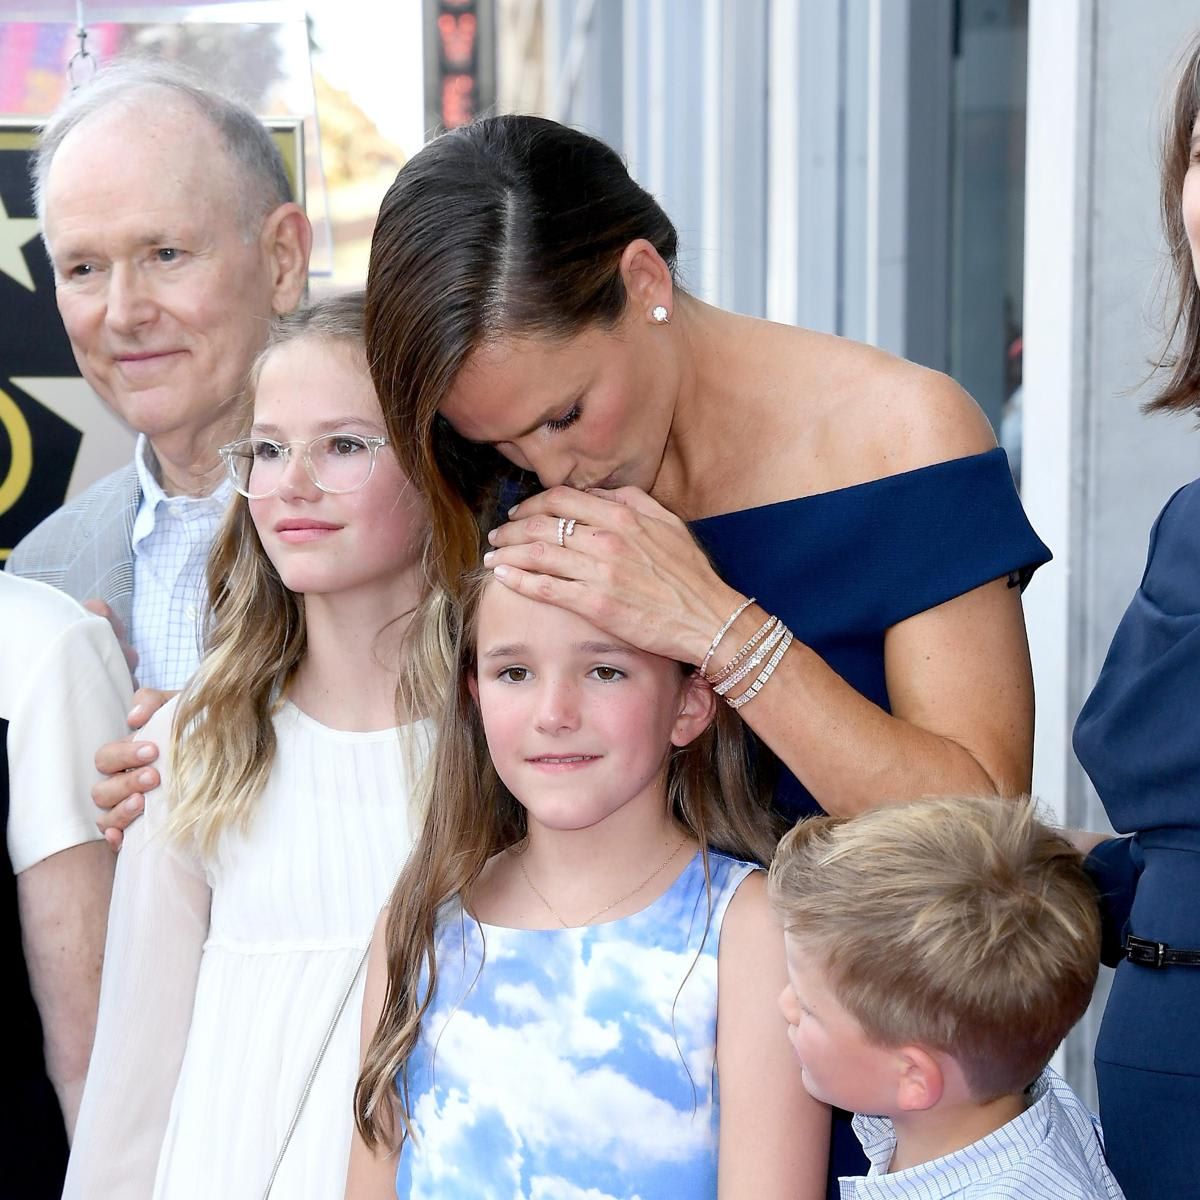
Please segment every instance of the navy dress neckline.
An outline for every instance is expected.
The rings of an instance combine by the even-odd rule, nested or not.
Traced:
[[[689,525],[724,579],[784,621],[795,635],[868,699],[890,712],[882,645],[888,628],[999,577],[1021,587],[1051,555],[1026,520],[1002,448],[837,488],[698,519]],[[792,773],[783,770],[776,791],[776,807],[790,819],[821,810]]]

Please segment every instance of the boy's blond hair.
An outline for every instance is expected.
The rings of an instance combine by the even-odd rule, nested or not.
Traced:
[[[918,1044],[947,1053],[958,1061],[975,1098],[981,1102],[1023,1091],[1037,1076],[1089,1002],[1099,967],[1100,923],[1096,894],[1072,845],[1038,819],[1033,801],[975,797],[927,799],[872,811],[850,820],[820,816],[800,823],[782,840],[770,870],[769,889],[789,935],[821,965],[836,996],[873,1042],[887,1046]]]

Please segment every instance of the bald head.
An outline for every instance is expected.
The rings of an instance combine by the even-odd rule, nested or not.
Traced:
[[[243,157],[233,152],[225,130],[185,91],[141,80],[106,95],[105,102],[58,115],[47,132],[39,162],[39,200],[43,234],[54,272],[57,303],[81,373],[123,421],[149,438],[161,467],[183,463],[192,474],[208,471],[216,460],[216,448],[235,425],[248,371],[265,342],[272,317],[294,308],[304,289],[312,233],[304,213],[261,179],[254,187]],[[270,144],[264,129],[251,116],[250,121]]]
[[[128,114],[136,122],[148,122],[167,111],[181,121],[208,127],[215,136],[212,144],[227,161],[236,201],[235,215],[241,235],[248,240],[257,236],[265,216],[293,198],[282,158],[268,130],[247,107],[205,87],[193,74],[173,64],[133,60],[106,65],[87,85],[70,94],[41,132],[33,169],[34,195],[38,220],[45,234],[48,185],[52,164],[60,148],[76,130],[82,134],[103,115]]]

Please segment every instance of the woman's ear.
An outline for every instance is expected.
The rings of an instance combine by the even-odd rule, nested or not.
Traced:
[[[679,712],[672,730],[671,741],[674,746],[681,747],[688,745],[706,730],[714,718],[717,699],[710,686],[698,673],[693,671],[685,677],[681,693]]]
[[[475,668],[471,668],[467,673],[467,678],[468,688],[477,708],[479,704],[479,689],[477,672]]]
[[[652,244],[647,239],[636,239],[627,245],[620,258],[619,271],[634,313],[639,314],[639,318],[658,324],[667,324],[674,307],[673,284],[670,268]]]

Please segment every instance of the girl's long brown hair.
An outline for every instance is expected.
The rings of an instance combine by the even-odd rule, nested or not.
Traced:
[[[178,796],[169,827],[176,837],[192,840],[204,855],[214,853],[221,834],[231,826],[246,830],[273,763],[277,743],[272,718],[306,651],[304,598],[285,587],[259,540],[245,497],[235,494],[212,547],[207,566],[209,621],[202,664],[180,698],[172,732]],[[406,630],[397,686],[397,713],[426,714],[435,711],[444,693],[450,660],[444,592],[427,586]],[[320,339],[363,355],[363,294],[358,292],[323,299],[278,320],[250,376],[245,424],[248,429],[252,397],[264,362],[278,347],[302,339]]]
[[[400,1145],[413,1134],[405,1067],[418,1039],[422,1021],[436,992],[438,973],[435,951],[436,924],[440,908],[456,897],[467,897],[491,857],[520,841],[526,834],[526,811],[501,782],[491,762],[478,709],[468,685],[476,669],[476,628],[480,600],[492,572],[475,570],[468,577],[454,611],[456,658],[453,686],[447,691],[430,778],[431,794],[422,833],[391,895],[385,929],[388,970],[387,987],[380,1022],[369,1046],[355,1092],[355,1118],[360,1133],[369,1146],[391,1148],[398,1126]],[[713,724],[688,746],[673,749],[668,768],[668,799],[675,818],[700,844],[766,864],[782,831],[764,795],[750,783],[743,727],[731,710],[719,704]]]

